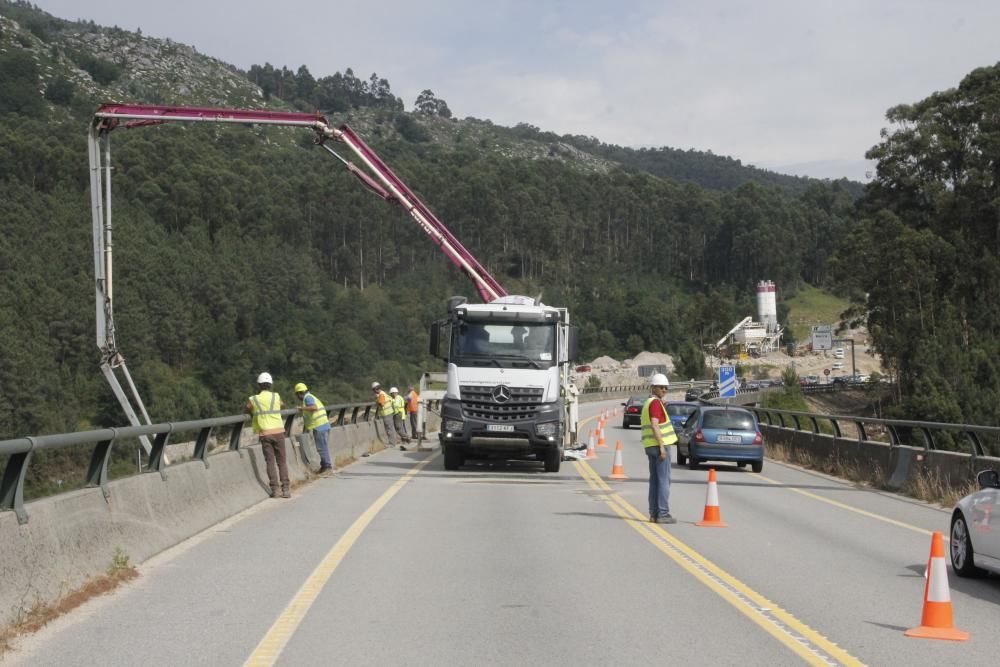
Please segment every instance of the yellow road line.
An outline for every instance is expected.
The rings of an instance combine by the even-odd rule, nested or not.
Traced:
[[[807,497],[857,514],[929,536],[933,536],[933,531],[927,530],[916,526],[865,510],[803,490],[786,486],[787,483],[772,479],[759,474],[756,477],[773,485],[782,486],[787,490],[794,492]],[[946,536],[945,541],[949,540]]]
[[[329,579],[365,529],[379,512],[405,484],[418,474],[436,455],[423,460],[417,464],[386,491],[356,520],[326,555],[305,582],[245,662],[247,666],[271,665],[275,663],[301,622]]]
[[[620,496],[584,461],[579,461],[578,471],[592,489],[608,494],[601,497],[626,523],[662,552],[809,664],[816,665],[862,665],[860,661],[792,615],[729,574],[658,525],[648,523],[644,515]]]

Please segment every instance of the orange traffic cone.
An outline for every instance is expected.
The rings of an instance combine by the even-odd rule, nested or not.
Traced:
[[[588,442],[588,446],[586,452],[586,460],[593,460],[597,458],[594,447],[594,442],[593,431],[591,431],[591,435]]]
[[[726,523],[721,520],[716,475],[714,468],[709,470],[708,486],[706,500],[702,521],[696,523],[697,526],[706,527],[729,527]]]
[[[615,452],[612,471],[608,479],[617,480],[624,480],[629,479],[627,475],[626,476],[623,469],[622,448],[621,440],[616,440]]]
[[[932,536],[930,560],[925,588],[924,601],[921,625],[906,631],[905,635],[911,637],[960,641],[969,640],[970,633],[954,629],[952,609],[942,533],[936,530]]]
[[[607,447],[605,439],[604,425],[603,421],[599,426],[599,435],[597,443],[597,447],[601,448],[605,448]]]

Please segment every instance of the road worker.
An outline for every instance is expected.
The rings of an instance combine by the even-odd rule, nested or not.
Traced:
[[[642,443],[648,459],[649,475],[648,503],[651,523],[674,524],[677,520],[669,513],[669,500],[671,477],[671,459],[669,447],[676,444],[677,438],[663,403],[669,388],[669,381],[663,373],[656,373],[651,378],[651,395],[644,404],[640,419]]]
[[[322,474],[332,470],[332,467],[328,445],[328,435],[331,428],[327,412],[322,401],[312,394],[304,383],[300,382],[294,386],[294,390],[299,401],[299,409],[303,422],[303,431],[312,433],[316,448],[320,458],[320,467],[318,472]]]
[[[394,426],[393,419],[394,408],[391,397],[382,390],[379,382],[376,381],[372,383],[372,391],[375,397],[376,405],[376,416],[382,423],[386,433],[387,447],[395,447],[397,444],[397,434]]]
[[[405,413],[405,399],[399,395],[398,387],[390,387],[390,396],[392,401],[393,411],[393,422],[398,435],[401,437],[404,443],[410,443],[410,438],[406,428]],[[405,446],[400,448],[405,450]]]
[[[281,411],[283,406],[280,395],[272,391],[273,379],[269,372],[261,372],[257,379],[258,394],[249,397],[245,407],[245,412],[253,416],[252,423],[253,431],[258,434],[266,465],[271,497],[278,497],[279,481],[281,486],[281,498],[290,498],[290,488],[285,449],[285,431]]]
[[[408,392],[406,396],[406,410],[409,418],[410,428],[410,434],[412,438],[417,439],[419,435],[418,425],[419,395],[412,385],[408,387]]]

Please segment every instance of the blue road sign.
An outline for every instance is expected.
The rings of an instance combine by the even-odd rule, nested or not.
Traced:
[[[720,366],[718,379],[719,393],[719,397],[732,397],[736,396],[738,384],[734,366]]]

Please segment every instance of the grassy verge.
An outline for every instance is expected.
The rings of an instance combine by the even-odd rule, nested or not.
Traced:
[[[124,583],[138,577],[138,572],[129,562],[129,557],[117,548],[116,553],[105,575],[91,579],[81,587],[73,591],[50,604],[36,603],[30,610],[23,610],[20,618],[12,624],[0,630],[0,659],[12,646],[17,637],[36,632],[48,623],[80,606],[88,600],[111,592]]]
[[[949,509],[961,498],[979,487],[973,479],[960,486],[953,486],[940,478],[936,471],[921,471],[916,478],[911,480],[902,488],[897,490],[889,489],[885,472],[879,466],[861,466],[854,462],[843,460],[835,456],[821,457],[808,450],[789,447],[783,444],[767,444],[767,456],[772,459],[789,463],[837,477],[853,483],[856,487],[877,489],[898,493]]]

